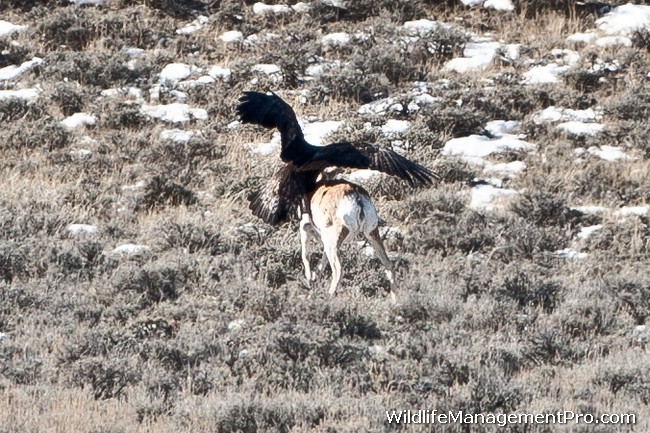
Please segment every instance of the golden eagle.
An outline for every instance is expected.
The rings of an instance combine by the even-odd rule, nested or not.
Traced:
[[[345,141],[322,146],[311,145],[304,138],[302,130],[292,108],[275,93],[244,92],[237,107],[237,112],[242,122],[255,124],[268,128],[277,128],[281,134],[281,158],[286,164],[265,184],[250,196],[250,210],[268,224],[276,225],[288,220],[298,205],[302,214],[309,213],[307,197],[316,189],[318,177],[326,167],[340,167],[377,170],[403,179],[413,186],[431,184],[437,175],[425,167],[413,162],[391,150],[366,143],[355,144]]]

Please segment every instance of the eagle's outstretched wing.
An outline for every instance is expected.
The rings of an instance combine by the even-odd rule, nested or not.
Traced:
[[[274,93],[270,95],[257,92],[244,92],[244,95],[238,100],[241,102],[237,107],[237,112],[242,122],[255,124],[268,128],[277,128],[281,134],[282,149],[281,156],[282,160],[286,162],[298,160],[302,159],[309,146],[304,140],[304,136],[299,123],[293,110],[287,103]]]
[[[411,185],[430,185],[434,179],[439,179],[438,175],[427,168],[408,159],[391,150],[367,143],[363,143],[356,146],[349,142],[339,142],[319,148],[309,161],[301,165],[296,165],[298,171],[319,171],[331,166],[377,170],[400,178],[407,181]]]
[[[303,186],[297,181],[293,166],[288,164],[279,170],[264,184],[256,191],[249,196],[249,207],[254,215],[260,218],[265,222],[272,225],[276,225],[284,222],[290,219],[292,214],[296,214],[299,203],[300,194],[304,193]]]

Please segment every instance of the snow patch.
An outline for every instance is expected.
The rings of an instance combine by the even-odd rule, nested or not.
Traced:
[[[567,121],[590,122],[598,121],[602,119],[602,111],[599,109],[595,110],[591,108],[584,110],[576,110],[551,106],[550,106],[545,109],[535,114],[533,117],[535,123],[539,124],[545,121]]]
[[[472,42],[467,43],[463,53],[464,57],[460,58],[456,58],[449,61],[444,65],[443,69],[460,73],[464,73],[472,71],[487,69],[491,64],[497,51],[502,45],[498,42]]]
[[[113,253],[118,254],[135,255],[139,255],[145,252],[150,250],[150,247],[144,245],[128,243],[119,246],[112,250]]]
[[[381,99],[362,105],[358,110],[358,114],[383,114],[387,112],[402,112],[403,108],[402,104],[396,103],[395,98],[389,97]]]
[[[181,63],[173,63],[165,66],[160,73],[159,78],[159,83],[164,84],[174,84],[181,80],[186,78],[195,72],[200,71],[200,69],[195,66]]]
[[[192,119],[205,120],[208,118],[207,110],[198,108],[190,108],[187,104],[177,103],[171,103],[173,104],[161,105],[143,105],[140,110],[143,114],[166,121],[175,123],[188,121]]]
[[[253,12],[256,14],[279,14],[288,13],[293,10],[288,6],[280,4],[274,5],[267,5],[263,3],[259,2],[253,5]]]
[[[495,120],[487,122],[485,129],[491,134],[496,137],[501,137],[507,134],[511,134],[515,132],[520,127],[520,122],[516,121]]]
[[[98,6],[103,5],[105,4],[105,0],[69,0],[69,3],[73,3],[77,6],[86,5],[91,5]]]
[[[447,142],[443,148],[441,154],[450,156],[455,155],[472,164],[482,165],[486,165],[489,163],[484,159],[491,154],[500,153],[507,151],[528,151],[534,149],[534,145],[511,135],[504,135],[500,137],[492,139],[486,136],[474,135],[468,137],[464,137],[452,139]]]
[[[20,32],[25,31],[28,27],[29,26],[23,25],[16,25],[4,20],[0,20],[0,37],[11,34],[15,32]]]
[[[573,34],[568,37],[567,36],[567,41],[577,43],[588,43],[593,41],[597,39],[598,38],[597,34],[596,34],[592,32],[580,33],[581,32]]]
[[[334,132],[344,123],[341,121],[323,121],[319,122],[314,122],[301,125],[305,140],[309,142],[311,145],[322,146],[326,144],[324,141],[325,137]]]
[[[225,81],[229,80],[232,74],[232,71],[228,68],[227,68],[217,65],[213,66],[212,66],[208,72],[209,76],[215,79],[221,79]]]
[[[351,38],[349,34],[344,32],[340,32],[336,33],[332,33],[326,35],[321,38],[321,43],[327,46],[336,47],[345,46],[350,44]]]
[[[572,248],[563,248],[565,249],[555,251],[554,253],[558,258],[576,260],[582,260],[588,258],[588,253],[580,252]]]
[[[650,209],[650,206],[647,205],[643,206],[628,206],[622,207],[618,210],[614,212],[614,216],[620,217],[631,216],[643,216],[647,214]]]
[[[597,123],[586,123],[578,121],[571,121],[567,122],[563,122],[556,127],[565,131],[570,134],[581,137],[584,136],[593,136],[599,133],[604,129],[604,125]]]
[[[170,129],[161,131],[160,136],[161,140],[170,141],[177,143],[187,143],[193,137],[201,133],[201,131],[187,131],[179,129]]]
[[[486,0],[482,7],[494,9],[496,10],[509,12],[514,10],[514,6],[511,0]]]
[[[66,229],[70,234],[77,235],[85,233],[92,234],[97,232],[98,230],[97,226],[88,224],[69,224]]]
[[[227,31],[220,35],[220,39],[224,42],[227,43],[231,43],[242,42],[244,38],[243,37],[243,33],[239,31],[234,30],[232,31]]]
[[[511,197],[517,194],[517,191],[510,189],[501,189],[489,184],[481,184],[473,187],[471,191],[471,200],[469,206],[472,209],[479,211],[492,211],[497,209],[501,203],[500,203],[504,198]]]
[[[583,213],[590,214],[602,213],[608,211],[609,209],[603,206],[597,205],[584,205],[586,206],[581,206],[573,207],[572,209],[576,210]]]
[[[363,183],[368,181],[380,175],[382,173],[376,170],[364,169],[358,169],[360,170],[355,170],[348,174],[343,176],[347,181],[355,183]]]
[[[578,240],[585,240],[589,238],[592,234],[600,230],[604,227],[602,224],[596,224],[598,225],[594,225],[586,227],[582,227],[580,231],[577,235]]]
[[[65,128],[69,129],[73,129],[77,128],[81,126],[90,126],[95,125],[96,121],[96,117],[91,114],[81,112],[75,113],[61,121],[61,123]]]
[[[409,128],[411,122],[406,120],[389,119],[381,128],[382,132],[384,136],[391,137],[402,134]]]
[[[0,69],[0,81],[4,81],[16,79],[26,72],[38,65],[43,64],[43,59],[35,56],[32,60],[24,62],[20,65],[10,65]]]
[[[650,6],[636,5],[629,3],[614,8],[604,16],[598,19],[595,23],[600,30],[609,35],[617,35],[630,36],[635,32],[644,28],[650,27]]]
[[[623,147],[618,147],[603,145],[599,147],[593,146],[586,150],[591,154],[597,156],[602,159],[607,161],[632,160],[637,159],[630,156],[625,153]]]
[[[134,87],[123,87],[121,88],[113,88],[102,90],[100,93],[101,96],[105,97],[126,96],[131,97],[137,100],[142,100],[142,90],[138,88]]]
[[[41,90],[37,88],[27,88],[29,89],[9,90],[0,90],[0,100],[7,99],[11,99],[15,98],[18,99],[22,99],[30,101],[36,100],[40,94]]]
[[[209,18],[206,16],[200,15],[192,22],[179,29],[176,30],[176,34],[187,35],[195,32],[199,30],[205,26],[209,22]]]

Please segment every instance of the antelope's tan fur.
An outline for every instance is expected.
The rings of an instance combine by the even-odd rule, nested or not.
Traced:
[[[325,253],[332,270],[332,279],[329,291],[331,295],[335,295],[341,276],[341,265],[339,257],[339,251],[342,244],[363,235],[373,248],[375,253],[386,269],[386,274],[391,286],[391,298],[394,304],[396,300],[393,273],[393,267],[387,255],[379,235],[378,226],[379,221],[376,210],[367,192],[361,186],[341,180],[322,181],[310,198],[311,220],[308,215],[303,215],[300,226],[302,257],[306,277],[309,282],[315,280],[315,275],[311,269],[307,247],[311,236],[318,235],[323,243]]]

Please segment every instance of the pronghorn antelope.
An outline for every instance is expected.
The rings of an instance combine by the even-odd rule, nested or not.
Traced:
[[[308,251],[308,243],[312,236],[318,235],[323,243],[325,254],[329,262],[332,272],[332,279],[329,291],[331,295],[335,295],[341,276],[341,265],[339,257],[339,250],[342,244],[363,235],[373,248],[375,253],[386,269],[386,273],[391,289],[390,293],[392,302],[396,304],[396,296],[392,265],[387,255],[379,235],[378,226],[379,221],[376,210],[366,190],[360,186],[350,182],[341,180],[329,180],[320,182],[316,189],[309,199],[311,214],[311,220],[308,214],[303,214],[300,225],[300,232],[303,264],[307,281],[311,282],[315,279],[315,275],[310,266]]]

